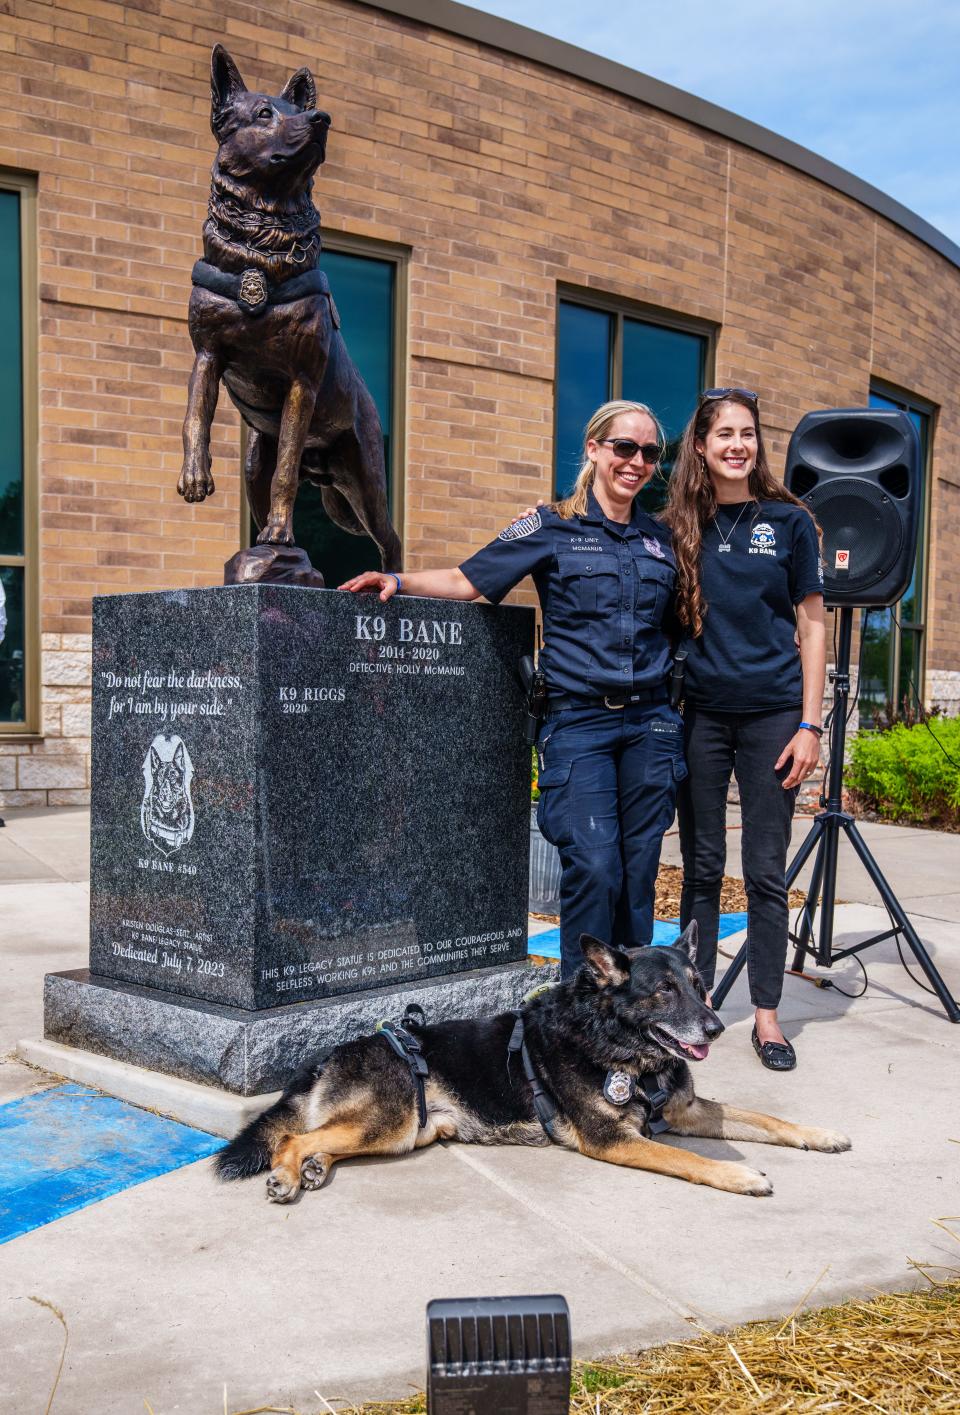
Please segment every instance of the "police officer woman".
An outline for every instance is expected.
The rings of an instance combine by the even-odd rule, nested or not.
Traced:
[[[538,736],[541,833],[559,849],[561,864],[561,975],[570,977],[583,962],[579,938],[584,932],[626,948],[651,942],[654,892],[662,837],[673,816],[677,786],[685,775],[681,718],[668,704],[665,682],[670,665],[670,644],[663,625],[672,615],[676,568],[668,532],[636,503],[637,493],[651,480],[660,458],[664,437],[653,413],[643,404],[618,400],[601,406],[585,429],[583,461],[571,496],[527,515],[458,567],[401,575],[367,571],[339,587],[354,592],[379,590],[382,601],[397,593],[498,603],[525,575],[532,575],[541,602],[544,642],[539,665],[547,678],[548,708]]]
[[[671,478],[665,520],[672,530],[678,568],[677,615],[691,637],[686,667],[684,723],[689,776],[678,803],[684,873],[680,924],[696,919],[699,933],[698,966],[707,989],[712,988],[716,963],[720,894],[725,864],[727,791],[732,774],[738,782],[742,815],[741,849],[748,906],[747,959],[750,993],[755,1015],[752,1043],[765,1067],[788,1071],[796,1065],[795,1051],[783,1034],[777,1018],[788,940],[788,909],[785,869],[797,788],[818,766],[825,665],[823,582],[817,526],[809,510],[769,473],[755,393],[737,388],[708,390],[685,432]]]

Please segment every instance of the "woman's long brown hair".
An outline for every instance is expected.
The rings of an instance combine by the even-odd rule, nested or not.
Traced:
[[[703,619],[708,607],[703,598],[700,573],[704,530],[716,514],[717,502],[703,456],[697,451],[696,442],[702,443],[724,406],[731,404],[745,408],[752,415],[757,441],[756,462],[749,476],[748,489],[751,497],[784,502],[802,507],[817,525],[809,508],[770,473],[757,404],[734,389],[725,398],[702,401],[685,429],[669,481],[667,502],[662,518],[672,531],[673,545],[678,567],[677,616],[695,638],[702,633]]]

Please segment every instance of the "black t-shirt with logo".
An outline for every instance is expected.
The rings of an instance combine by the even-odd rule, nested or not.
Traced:
[[[716,518],[705,527],[702,544],[701,581],[706,610],[702,636],[690,641],[685,684],[685,699],[709,711],[740,712],[802,706],[802,672],[796,634],[795,606],[808,595],[823,592],[823,577],[817,531],[807,511],[790,503],[766,500],[718,506]]]

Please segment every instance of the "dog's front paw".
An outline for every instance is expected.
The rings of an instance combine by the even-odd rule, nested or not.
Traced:
[[[257,544],[294,545],[294,540],[292,526],[288,520],[271,516],[268,520],[267,524],[260,532],[257,538]]]
[[[721,1162],[720,1167],[723,1173],[717,1186],[730,1192],[758,1197],[769,1196],[773,1191],[773,1185],[766,1175],[745,1164],[737,1162]]]
[[[208,496],[213,494],[215,487],[209,465],[202,465],[189,461],[184,464],[178,483],[178,492],[188,503],[201,502]]]
[[[832,1130],[808,1127],[803,1127],[803,1137],[807,1149],[821,1152],[834,1153],[846,1151],[851,1148],[851,1142],[849,1138],[841,1133]]]
[[[268,1201],[279,1203],[288,1203],[294,1199],[299,1189],[299,1183],[284,1166],[277,1166],[269,1175],[266,1181],[266,1190]]]
[[[300,1178],[304,1190],[317,1190],[322,1186],[328,1175],[330,1166],[325,1156],[321,1154],[315,1154],[307,1158],[301,1167]]]

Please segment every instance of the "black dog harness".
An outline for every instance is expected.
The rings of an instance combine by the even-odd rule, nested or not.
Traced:
[[[407,1063],[416,1089],[419,1128],[425,1128],[428,1116],[425,1091],[425,1084],[429,1070],[419,1039],[408,1030],[408,1025],[421,1026],[425,1023],[425,1014],[418,1004],[410,1003],[405,1010],[402,1023],[395,1023],[388,1020],[381,1020],[376,1025],[375,1031],[382,1035],[399,1057]]]
[[[525,1028],[523,1014],[517,1010],[515,1014],[516,1020],[508,1046],[508,1072],[511,1058],[519,1051],[525,1076],[531,1087],[535,1114],[550,1141],[556,1141],[555,1124],[558,1108],[549,1093],[542,1085],[533,1066],[525,1040]]]
[[[556,1142],[555,1127],[558,1107],[539,1079],[533,1066],[525,1040],[525,1030],[523,1014],[517,1010],[515,1023],[508,1046],[508,1070],[511,1057],[519,1052],[525,1076],[531,1087],[535,1113],[549,1139]],[[652,1136],[670,1130],[669,1122],[663,1117],[663,1110],[670,1098],[670,1093],[658,1085],[656,1077],[644,1073],[639,1078],[639,1085],[644,1094],[648,1106],[647,1127]],[[638,1081],[628,1073],[612,1069],[607,1074],[603,1088],[604,1097],[611,1103],[620,1106],[625,1105],[634,1099]]]
[[[326,275],[317,267],[278,284],[271,285],[262,272],[255,268],[248,268],[240,274],[228,273],[203,260],[197,260],[192,271],[192,284],[235,302],[248,316],[260,316],[268,307],[290,303],[316,294],[328,299],[333,329],[340,329],[340,318],[330,290]]]

